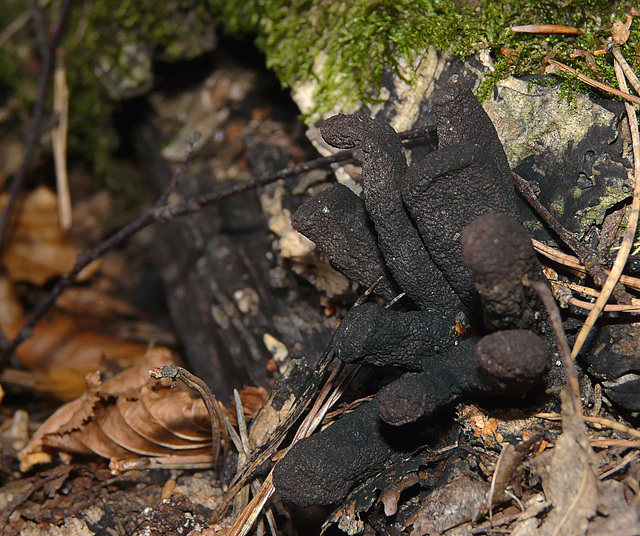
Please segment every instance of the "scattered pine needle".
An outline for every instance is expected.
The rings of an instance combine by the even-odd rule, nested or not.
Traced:
[[[614,287],[621,275],[634,242],[640,211],[640,137],[635,109],[631,104],[625,103],[632,140],[634,163],[634,187],[631,208],[628,217],[627,227],[621,245],[610,273],[594,305],[579,333],[572,351],[572,357],[576,357],[584,344],[589,333],[603,309]],[[619,87],[624,91],[629,92],[623,69],[617,59],[613,62]],[[611,44],[610,50],[616,49],[616,44]]]
[[[530,33],[553,34],[580,35],[585,32],[581,29],[570,26],[549,24],[533,24],[527,25],[515,26],[511,28],[512,31],[518,33]]]
[[[614,430],[625,433],[633,437],[640,438],[640,430],[635,429],[613,420],[601,417],[593,416],[584,416],[584,421],[591,425],[596,425]],[[558,421],[562,420],[562,415],[559,413],[538,413],[533,416],[547,420]]]
[[[340,382],[336,385],[337,379],[345,364],[339,363],[333,370],[322,389],[319,393],[311,409],[297,431],[292,441],[292,445],[302,438],[310,436],[321,423],[329,410],[339,398],[360,367],[356,367]],[[258,493],[255,494],[252,500],[235,522],[227,536],[246,536],[250,530],[267,502],[275,490],[272,479],[273,469],[264,482]]]
[[[640,98],[636,96],[632,95],[627,92],[616,89],[601,83],[578,72],[574,69],[564,64],[551,59],[547,60],[550,64],[563,71],[573,75],[579,80],[585,83],[601,90],[612,94],[629,101],[640,104]]]
[[[640,440],[611,439],[593,439],[589,441],[589,442],[592,447],[597,448],[608,448],[612,447],[633,448],[640,448]]]
[[[576,257],[568,255],[541,242],[532,238],[532,242],[536,251],[551,260],[581,273],[586,274],[587,272],[586,268],[582,265]],[[618,280],[627,287],[636,290],[640,290],[640,279],[634,277],[623,275]]]
[[[638,93],[640,93],[640,81],[631,68],[628,63],[620,52],[618,47],[612,45],[610,51],[615,59],[620,65],[627,79]]]
[[[610,304],[606,304],[602,309],[602,311],[607,312],[630,313],[640,313],[640,305],[630,305]],[[596,303],[579,300],[575,298],[570,298],[569,303],[574,306],[585,310],[592,311],[596,307]]]

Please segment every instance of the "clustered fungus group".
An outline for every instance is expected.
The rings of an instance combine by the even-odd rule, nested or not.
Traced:
[[[327,143],[340,149],[359,149],[362,154],[363,198],[338,183],[301,206],[292,218],[293,226],[316,244],[338,270],[368,288],[376,283],[374,291],[385,300],[404,292],[409,306],[387,308],[373,300],[353,307],[334,334],[333,348],[337,357],[345,362],[397,367],[405,372],[364,404],[319,433],[296,443],[274,469],[274,485],[282,498],[301,506],[331,504],[342,500],[355,484],[376,473],[382,465],[401,455],[401,448],[393,441],[395,429],[426,418],[461,397],[483,393],[502,394],[521,393],[540,383],[550,358],[546,340],[540,336],[544,323],[543,311],[529,282],[544,280],[529,236],[516,219],[515,193],[506,156],[493,125],[472,92],[454,77],[433,102],[437,123],[438,148],[422,160],[408,165],[400,138],[390,125],[363,115],[337,115],[323,122],[320,132]],[[459,333],[460,318],[474,327],[472,336]]]

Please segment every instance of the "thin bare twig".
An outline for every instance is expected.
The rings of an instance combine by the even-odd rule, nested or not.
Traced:
[[[573,406],[573,413],[576,415],[582,415],[582,407],[576,365],[572,358],[570,349],[562,323],[560,312],[553,296],[547,284],[540,281],[525,281],[524,283],[532,287],[540,297],[544,304],[548,314],[549,322],[554,333],[563,365],[564,370],[567,377],[567,386],[570,400]]]
[[[640,213],[640,137],[635,109],[631,104],[625,103],[632,140],[634,160],[634,188],[631,209],[628,215],[628,221],[623,240],[610,273],[592,310],[589,314],[578,335],[572,351],[572,357],[576,357],[580,351],[590,332],[614,288],[623,270],[632,247],[637,228],[638,220]],[[617,59],[614,66],[619,87],[624,91],[628,91],[624,73]],[[617,45],[611,43],[611,50],[615,49]]]
[[[10,41],[12,37],[23,29],[30,21],[33,15],[32,11],[25,11],[19,15],[10,23],[4,28],[0,34],[0,48],[3,48]],[[41,10],[51,3],[51,0],[42,0],[38,3]]]
[[[524,196],[527,201],[546,223],[558,236],[578,257],[598,286],[602,287],[607,279],[607,274],[597,257],[596,253],[590,250],[583,244],[577,240],[573,234],[566,230],[548,210],[539,201],[528,182],[515,173],[512,173],[512,179],[519,192]],[[614,288],[614,297],[618,303],[628,305],[632,303],[632,297],[627,293],[622,284],[617,284]]]
[[[182,165],[177,167],[168,187],[151,209],[120,230],[87,253],[79,254],[73,268],[61,278],[57,282],[51,290],[36,306],[16,336],[9,342],[4,341],[0,353],[0,371],[4,368],[9,357],[22,342],[31,336],[33,328],[49,311],[59,296],[68,288],[75,283],[79,274],[90,264],[112,249],[116,247],[139,231],[152,223],[159,217],[158,213],[163,207],[169,195],[174,189],[183,172],[191,153],[190,151]]]

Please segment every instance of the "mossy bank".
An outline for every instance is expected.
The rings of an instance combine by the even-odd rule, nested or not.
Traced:
[[[372,102],[379,98],[378,88],[384,72],[390,70],[408,77],[406,67],[431,47],[464,57],[483,50],[493,59],[494,71],[478,91],[485,96],[495,81],[512,74],[539,73],[544,59],[554,57],[602,81],[614,81],[609,57],[598,54],[611,32],[612,23],[632,12],[632,1],[578,0],[571,1],[523,0],[354,0],[347,2],[332,0],[204,0],[171,1],[89,0],[74,3],[63,47],[71,92],[70,149],[93,163],[98,171],[106,173],[110,154],[118,143],[112,116],[122,100],[140,95],[152,88],[154,66],[158,61],[167,62],[194,58],[215,48],[216,33],[221,29],[230,35],[253,38],[285,88],[313,81],[313,107],[305,112],[306,121],[312,122],[338,103]],[[5,29],[0,37],[7,37],[0,48],[0,80],[26,109],[33,103],[35,93],[34,42],[31,25],[27,23],[9,35]],[[584,31],[580,36],[519,34],[510,29],[516,25],[541,23],[571,25]],[[7,0],[0,15],[0,27],[5,28],[30,12],[27,0]],[[632,61],[637,56],[639,44],[637,25],[632,24],[630,37],[622,52]],[[49,2],[44,9],[47,18],[55,21],[57,2]]]

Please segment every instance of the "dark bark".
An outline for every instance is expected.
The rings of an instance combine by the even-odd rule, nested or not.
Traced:
[[[278,264],[256,191],[251,191],[190,216],[169,221],[155,227],[157,248],[153,259],[161,271],[165,286],[166,299],[174,326],[184,346],[184,353],[189,368],[208,383],[215,393],[223,399],[244,384],[271,386],[275,375],[267,370],[267,363],[271,356],[262,339],[266,332],[284,343],[291,354],[308,356],[312,361],[319,356],[332,332],[325,324],[317,295],[295,278],[289,276],[284,287],[274,285],[270,273]],[[160,154],[160,133],[150,125],[137,132],[138,149],[150,178],[159,190],[166,184],[171,174],[169,167]],[[220,187],[212,176],[194,171],[203,168],[202,162],[192,162],[183,183],[178,185],[178,192],[185,198],[209,192]],[[241,310],[239,295],[249,296],[247,313]],[[287,166],[285,160],[268,164],[278,169]]]

